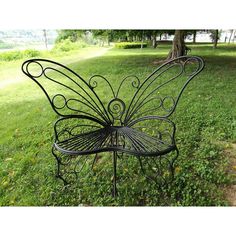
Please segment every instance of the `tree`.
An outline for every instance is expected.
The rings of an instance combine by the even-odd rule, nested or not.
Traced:
[[[233,39],[232,41],[234,42],[235,38],[236,30],[234,30]]]
[[[186,47],[184,39],[185,35],[185,31],[183,30],[175,30],[175,33],[174,38],[172,43],[172,47],[168,55],[166,60],[171,60],[177,58],[177,57],[186,55]]]
[[[193,44],[197,43],[196,42],[196,40],[197,30],[193,30]]]
[[[110,44],[110,43],[113,38],[113,30],[92,30],[92,32],[95,38],[97,38],[100,42],[101,46],[105,46],[104,45],[106,41],[109,46]]]
[[[68,39],[72,42],[74,42],[78,41],[85,32],[84,30],[71,30],[65,29],[67,30],[61,30],[58,32],[58,36],[56,40],[56,42],[60,42],[66,39]]]
[[[127,30],[114,30],[112,31],[113,39],[112,37],[113,41],[117,41],[119,42],[123,41],[127,41]],[[136,36],[133,35],[130,35],[131,41],[132,41],[136,40],[132,38]]]
[[[213,42],[213,48],[216,49],[217,47],[219,36],[219,30],[212,30],[209,32],[211,32],[210,36]]]
[[[195,29],[193,30],[185,30],[185,38],[186,38],[190,39],[192,36],[192,43],[195,44],[196,42],[196,40],[197,32],[201,30],[197,30]]]
[[[219,32],[217,29],[215,32],[214,45],[213,47],[216,48],[217,46],[218,41],[219,37],[218,34],[219,36]]]
[[[160,30],[144,30],[144,32],[143,30],[144,34],[146,37],[150,42],[153,48],[156,48],[157,46],[157,35]]]
[[[228,43],[230,43],[232,38],[233,34],[235,34],[234,30],[230,30],[230,35]],[[234,37],[233,38],[234,40]]]
[[[157,39],[156,41],[157,35],[157,30],[153,30],[152,35],[152,44],[153,48],[156,48],[157,46]]]

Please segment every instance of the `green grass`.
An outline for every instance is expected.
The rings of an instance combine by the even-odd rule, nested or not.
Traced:
[[[1,132],[0,141],[0,205],[110,205],[160,205],[189,206],[228,205],[222,190],[223,185],[229,184],[231,180],[227,172],[228,158],[224,155],[222,142],[232,143],[236,141],[236,109],[235,105],[236,97],[236,47],[221,44],[218,49],[214,50],[208,44],[190,45],[192,49],[191,54],[202,56],[206,62],[206,68],[198,77],[191,82],[184,93],[172,118],[177,126],[176,140],[181,153],[177,161],[176,178],[172,184],[159,190],[153,184],[146,181],[141,175],[137,161],[133,157],[128,158],[127,167],[120,168],[118,175],[122,177],[129,176],[125,179],[120,178],[119,195],[115,200],[110,195],[112,170],[109,156],[104,155],[107,162],[103,171],[97,178],[92,174],[85,177],[82,182],[65,188],[61,182],[55,178],[55,162],[51,153],[51,145],[53,138],[53,123],[57,117],[50,108],[49,104],[41,90],[31,81],[23,76],[20,70],[21,60],[10,62],[0,63],[0,84],[5,81],[19,78],[22,82],[8,84],[1,88],[0,99],[0,128]],[[156,68],[152,61],[166,58],[170,45],[161,45],[156,49],[110,49],[104,56],[79,61],[86,53],[90,53],[89,49],[81,49],[81,55],[74,52],[61,55],[53,58],[50,54],[46,52],[45,57],[54,59],[67,65],[79,73],[83,78],[87,79],[94,74],[101,74],[117,85],[121,79],[130,74],[134,74],[143,79]],[[124,92],[129,92],[128,87]],[[99,92],[104,93],[103,88]]]

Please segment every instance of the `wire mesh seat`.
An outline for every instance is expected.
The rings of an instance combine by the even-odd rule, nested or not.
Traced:
[[[54,140],[52,152],[57,161],[57,176],[66,182],[61,171],[61,166],[65,157],[74,158],[74,157],[105,152],[113,152],[113,195],[117,196],[116,177],[117,158],[119,153],[137,157],[140,163],[141,168],[145,174],[144,163],[150,160],[155,164],[157,159],[161,161],[163,157],[168,160],[168,167],[170,171],[170,176],[174,176],[174,162],[178,155],[178,151],[175,141],[175,134],[176,128],[174,122],[169,119],[174,112],[180,97],[188,83],[199,73],[204,69],[204,62],[200,57],[194,56],[184,56],[164,63],[143,80],[134,75],[125,77],[117,86],[116,91],[108,79],[100,75],[94,75],[87,81],[74,71],[63,65],[56,62],[44,59],[33,59],[25,61],[22,66],[22,71],[35,82],[42,89],[49,101],[52,108],[56,114],[60,116],[54,125]],[[169,160],[165,155],[175,152],[176,155]],[[161,169],[163,166],[153,169]],[[155,175],[160,175],[160,171]]]

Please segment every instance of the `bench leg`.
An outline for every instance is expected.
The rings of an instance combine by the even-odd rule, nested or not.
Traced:
[[[113,187],[112,196],[115,197],[117,196],[117,189],[116,185],[117,177],[117,170],[116,172],[117,164],[117,152],[115,151],[113,151]]]
[[[167,184],[171,183],[174,179],[175,170],[174,165],[175,160],[178,158],[179,152],[177,146],[174,151],[163,156],[149,157],[144,157],[138,156],[138,160],[142,171],[145,177],[149,180],[153,181],[160,187]],[[175,151],[175,156],[174,154]]]
[[[55,164],[57,165],[56,172],[56,178],[58,178],[62,180],[64,184],[64,185],[68,185],[68,182],[61,176],[60,171],[61,163],[60,159],[56,153],[55,150],[54,145],[51,150],[53,155],[55,158],[57,163]]]

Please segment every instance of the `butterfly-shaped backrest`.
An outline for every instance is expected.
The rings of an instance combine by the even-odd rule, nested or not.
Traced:
[[[59,115],[63,117],[77,117],[89,119],[99,123],[104,126],[109,126],[114,125],[118,122],[119,125],[128,126],[137,119],[148,116],[154,116],[162,118],[169,117],[174,111],[181,95],[184,89],[193,77],[200,73],[204,66],[204,62],[200,57],[192,56],[183,56],[165,63],[158,68],[150,75],[146,79],[142,81],[136,76],[129,76],[123,79],[117,89],[118,90],[114,90],[110,82],[102,76],[98,75],[94,75],[87,81],[75,72],[63,65],[49,60],[41,59],[33,59],[25,61],[22,66],[23,72],[39,85],[47,97],[54,111]]]

